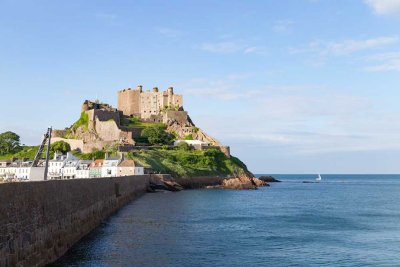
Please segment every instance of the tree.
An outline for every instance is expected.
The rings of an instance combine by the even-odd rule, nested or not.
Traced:
[[[71,147],[70,146],[67,142],[63,141],[57,141],[50,145],[50,150],[52,153],[57,152],[63,153],[63,154],[67,152],[71,151]]]
[[[192,134],[189,134],[185,136],[184,139],[185,140],[193,140],[193,138]]]
[[[190,145],[185,142],[181,141],[183,142],[179,142],[177,146],[177,149],[180,150],[187,151],[191,150],[191,149]]]
[[[151,126],[146,128],[142,131],[141,136],[143,137],[147,137],[150,144],[155,145],[164,145],[169,144],[173,141],[173,136],[165,131],[167,126],[163,125],[153,125]]]
[[[0,134],[0,154],[4,154],[11,153],[20,148],[20,136],[13,132],[9,131],[5,132]]]

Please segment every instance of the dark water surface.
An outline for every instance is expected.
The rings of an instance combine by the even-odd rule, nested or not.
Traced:
[[[302,184],[303,180],[315,179],[317,175],[273,175],[284,182],[271,184],[270,188],[261,188],[255,191],[205,190],[191,190],[175,193],[165,193],[147,194],[127,205],[84,238],[55,264],[59,266],[128,266],[132,265],[149,266],[247,266],[334,265],[344,266],[389,265],[400,265],[400,175],[322,175],[323,182],[315,184]]]

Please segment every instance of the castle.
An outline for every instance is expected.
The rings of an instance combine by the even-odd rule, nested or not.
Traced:
[[[172,109],[178,109],[183,106],[182,95],[175,95],[173,91],[173,87],[169,87],[167,91],[159,92],[158,88],[154,87],[152,93],[150,90],[144,91],[143,90],[140,84],[136,90],[129,89],[131,88],[121,90],[118,92],[117,109],[123,112],[123,115],[139,117],[144,119],[148,119],[153,115],[157,115],[163,110],[167,108]]]
[[[126,89],[118,91],[118,107],[114,108],[110,105],[86,100],[81,107],[81,118],[72,126],[64,130],[53,130],[52,143],[58,141],[62,140],[69,143],[72,149],[78,149],[84,153],[90,152],[96,149],[102,149],[117,142],[121,145],[120,149],[126,151],[144,146],[134,140],[140,139],[143,126],[129,123],[133,119],[145,124],[150,125],[153,123],[161,123],[167,125],[167,131],[174,134],[177,140],[186,139],[189,135],[191,139],[200,141],[220,148],[228,157],[230,154],[229,147],[224,146],[216,139],[207,134],[201,129],[196,127],[188,115],[187,111],[183,111],[182,95],[175,95],[171,86],[167,91],[159,92],[156,86],[151,93],[150,91],[143,92],[142,86],[138,86],[138,90]]]

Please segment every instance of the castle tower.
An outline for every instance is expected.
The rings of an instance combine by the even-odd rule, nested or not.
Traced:
[[[131,116],[137,116],[143,118],[148,118],[152,115],[157,115],[165,106],[178,107],[182,107],[182,95],[174,95],[173,87],[168,87],[167,91],[161,92],[159,91],[158,87],[154,87],[152,91],[143,91],[143,88],[140,84],[135,91],[129,88],[118,91],[118,110],[122,111],[124,115]]]

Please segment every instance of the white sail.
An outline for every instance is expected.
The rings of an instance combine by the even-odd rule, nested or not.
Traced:
[[[319,181],[322,179],[320,175],[321,174],[318,174],[318,178],[315,179]]]

